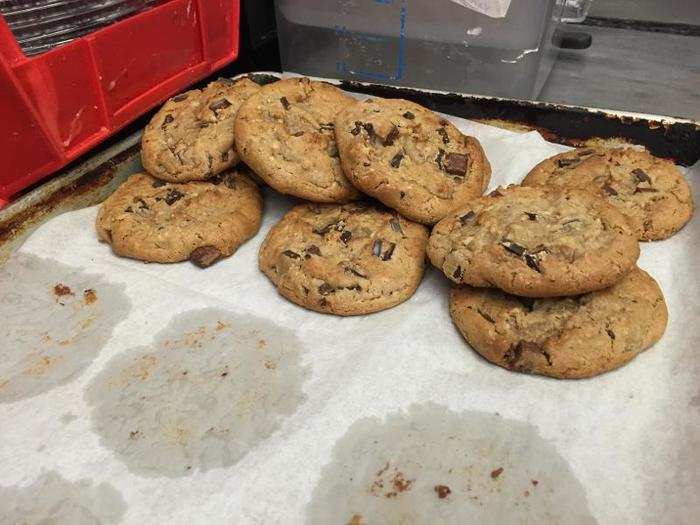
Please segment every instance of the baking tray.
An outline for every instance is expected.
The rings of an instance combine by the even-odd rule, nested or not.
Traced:
[[[327,79],[332,83],[347,91],[382,97],[408,99],[440,112],[517,130],[538,130],[547,141],[574,146],[578,146],[595,141],[623,141],[644,146],[657,156],[670,159],[683,166],[691,166],[700,159],[700,123],[693,120],[647,114],[547,103],[398,87],[369,83]],[[93,205],[100,202],[126,178],[140,168],[140,129],[129,128],[108,145],[98,149],[85,159],[58,173],[50,180],[32,189],[0,212],[0,261],[5,260],[13,249],[34,229],[43,222],[63,212]],[[266,84],[278,80],[281,76],[275,73],[257,72],[243,75],[260,84]]]
[[[697,463],[697,458],[648,459],[646,455],[656,453],[658,433],[678,432],[681,423],[668,426],[663,419],[668,407],[654,402],[652,391],[668,393],[668,402],[673,402],[674,383],[680,376],[688,381],[689,372],[671,374],[669,366],[682,365],[692,370],[693,361],[668,363],[665,352],[659,351],[646,353],[628,367],[585,382],[564,382],[513,374],[478,360],[454,331],[446,330],[448,338],[436,343],[432,331],[435,326],[449,326],[449,318],[443,310],[436,318],[423,319],[427,301],[442,302],[448,285],[437,272],[430,272],[413,303],[360,319],[339,318],[312,314],[278,298],[269,285],[247,289],[243,280],[223,280],[231,274],[222,273],[228,266],[223,263],[196,275],[197,303],[209,307],[219,304],[207,291],[207,287],[224,287],[228,306],[241,307],[245,314],[245,305],[233,302],[231,293],[247,298],[246,302],[254,302],[258,296],[274,297],[274,315],[269,318],[279,324],[267,324],[261,328],[268,337],[269,347],[279,346],[282,340],[293,349],[298,342],[313,341],[318,350],[314,355],[314,373],[305,389],[306,399],[297,414],[299,420],[307,422],[329,405],[341,410],[346,419],[364,415],[383,415],[382,409],[393,405],[386,398],[414,399],[449,400],[467,398],[480,412],[471,411],[467,420],[453,412],[445,412],[443,421],[453,421],[454,427],[467,429],[473,439],[484,443],[483,460],[479,465],[482,488],[474,489],[492,500],[497,508],[493,512],[501,511],[498,503],[505,495],[497,489],[511,483],[518,471],[509,465],[493,462],[494,450],[499,453],[505,446],[512,461],[527,461],[529,471],[542,471],[519,481],[519,501],[527,510],[528,497],[555,486],[557,481],[566,481],[561,485],[568,496],[559,502],[557,512],[562,513],[562,506],[574,512],[583,512],[580,519],[570,519],[574,523],[586,523],[585,494],[550,441],[560,436],[550,433],[554,427],[569,444],[587,440],[602,433],[617,435],[615,424],[609,417],[612,412],[628,410],[627,423],[633,423],[619,434],[628,437],[638,429],[643,432],[653,429],[644,439],[618,445],[597,449],[597,441],[593,438],[588,445],[592,455],[577,455],[576,460],[594,466],[585,469],[585,488],[610,486],[619,482],[612,474],[618,472],[623,480],[628,476],[631,484],[645,487],[645,491],[633,493],[635,499],[603,497],[605,511],[618,518],[628,512],[638,517],[645,513],[644,497],[655,502],[650,520],[665,516],[678,518],[675,522],[686,522],[681,518],[693,515],[700,505],[687,497],[689,487],[697,486],[697,472],[691,471]],[[698,160],[698,125],[691,121],[604,111],[454,94],[392,88],[367,84],[337,83],[344,89],[378,95],[410,98],[436,110],[485,121],[512,129],[524,130],[536,128],[551,140],[568,144],[584,144],[590,141],[614,141],[625,140],[642,144],[658,154],[665,151],[667,156],[680,163],[691,164]],[[220,516],[228,509],[231,516],[247,516],[249,522],[300,522],[293,519],[283,521],[279,513],[288,510],[283,494],[302,494],[314,485],[312,477],[295,477],[295,471],[300,471],[300,461],[313,464],[322,463],[328,450],[328,439],[323,434],[330,427],[336,434],[344,430],[343,420],[335,412],[322,428],[315,426],[305,427],[300,449],[286,450],[273,440],[261,446],[260,456],[270,459],[268,476],[261,475],[259,479],[272,480],[273,486],[239,483],[232,475],[257,475],[255,460],[247,460],[234,471],[216,470],[198,473],[196,478],[183,477],[179,480],[159,479],[159,486],[166,486],[165,490],[153,490],[153,478],[128,476],[129,483],[116,486],[124,492],[126,501],[134,501],[138,495],[142,521],[156,521],[160,516],[155,511],[185,506],[196,497],[201,506],[191,510],[215,512]],[[49,218],[65,211],[93,205],[105,197],[127,176],[140,169],[139,154],[140,129],[134,130],[49,182],[32,190],[0,214],[0,246],[6,255],[16,248],[31,230]],[[86,409],[83,395],[71,397],[73,390],[68,388],[51,392],[63,392],[64,397],[49,406],[44,402],[45,409],[52,411],[48,422],[59,427],[43,427],[49,437],[26,435],[27,421],[44,421],[45,416],[33,414],[31,400],[22,400],[11,405],[6,413],[15,424],[3,427],[4,453],[12,455],[28,447],[42,454],[41,467],[52,467],[70,479],[82,478],[81,469],[100,470],[97,481],[121,476],[125,468],[123,463],[104,459],[111,457],[109,451],[96,445],[96,436],[86,426],[89,420],[75,416]],[[99,298],[94,307],[108,304],[112,319],[120,319],[118,313],[125,308],[119,286],[133,287],[129,296],[138,315],[129,318],[145,319],[146,326],[154,316],[154,325],[142,330],[121,331],[113,340],[120,350],[114,357],[122,357],[122,348],[128,348],[126,355],[149,339],[159,328],[169,323],[162,318],[169,316],[183,299],[178,293],[185,279],[195,277],[189,265],[144,265],[136,261],[122,260],[111,256],[106,246],[104,254],[115,273],[124,272],[126,278],[109,283],[97,278],[97,286],[83,278],[78,284],[97,291]],[[43,236],[48,258],[63,254],[82,242],[96,243],[93,232],[82,221],[80,231],[66,226],[64,219],[76,216],[71,214],[58,219],[29,241],[20,255],[26,256],[36,238]],[[6,475],[36,488],[37,478],[48,487],[41,496],[44,501],[57,484],[65,488],[67,482],[36,474],[36,464],[28,465],[24,458],[17,456],[17,461],[6,464]],[[381,351],[371,355],[373,360],[360,362],[357,358],[387,330],[395,336],[401,336],[403,322],[427,335],[425,341],[407,341],[396,348],[381,341]],[[334,379],[332,384],[318,383],[324,365],[337,372],[346,372],[358,366],[381,375],[376,381],[353,381],[350,373],[343,374],[339,382]],[[683,442],[673,442],[673,454],[691,454],[700,435],[692,430],[693,414],[697,414],[697,397],[689,407],[689,422]],[[235,481],[239,491],[232,503],[218,498],[222,493],[209,495],[209,482],[221,491],[221,475]],[[64,301],[81,315],[92,298],[87,289],[64,298],[60,291],[55,301]],[[410,411],[411,421],[429,426],[436,421],[431,412],[441,411],[437,406],[428,403]],[[186,326],[177,326],[189,337],[196,337],[199,332],[198,323],[213,322],[209,308],[195,318],[190,318]],[[249,277],[258,273],[254,266],[255,246],[249,243],[237,254]],[[389,441],[407,431],[402,419],[391,416],[381,432],[388,432]],[[598,430],[594,428],[598,405],[585,406],[588,398],[604,401],[608,405],[607,418]],[[349,327],[356,327],[351,336],[341,342],[322,340],[317,334],[342,328],[347,332]],[[663,461],[664,470],[668,464],[669,478],[649,480],[644,465],[657,465]],[[649,243],[646,248],[662,250],[693,240],[688,229],[669,244]],[[167,287],[168,304],[156,303],[157,307],[149,304],[149,289]],[[106,405],[107,410],[92,413],[103,415],[108,423],[129,407],[123,404]],[[654,424],[636,425],[637,421],[650,423],[647,417],[639,417],[635,407],[651,402],[642,414],[658,410],[658,420]],[[28,330],[41,325],[47,313],[42,310],[26,314]],[[46,263],[47,283],[62,278],[62,264]],[[92,259],[83,258],[77,248],[79,264],[100,274],[100,257]],[[10,296],[33,292],[37,287],[44,291],[42,284],[31,281],[30,286],[24,285],[21,290],[13,290],[10,285],[4,292]],[[275,220],[273,201],[282,199],[268,191],[267,227]],[[692,328],[686,324],[682,347],[687,355],[692,349]],[[252,79],[262,83],[273,81],[280,77],[268,73],[250,74]],[[63,450],[72,451],[74,459],[86,456],[86,448],[98,452],[81,465],[81,459],[67,460]],[[71,487],[83,495],[93,489],[109,500],[107,491],[75,484]],[[533,434],[538,418],[544,417],[553,420],[554,425],[541,427],[540,435]],[[209,405],[210,410],[196,410],[189,415],[194,418],[206,418],[211,411],[215,415],[217,406]],[[646,362],[647,382],[639,386],[639,377],[632,370],[643,368],[642,362]],[[525,412],[526,418],[521,417],[524,400],[536,403],[537,413]],[[92,368],[92,372],[111,369],[104,366],[107,356],[103,353]],[[411,480],[394,477],[392,486],[406,489]],[[577,404],[581,419],[567,417],[567,411],[572,404]],[[179,516],[181,523],[188,517],[195,522],[205,522],[207,513],[201,515]],[[353,396],[359,390],[363,401],[372,400],[368,405],[353,404]],[[439,385],[427,372],[436,367],[440,370]],[[694,291],[693,283],[680,281],[673,285]],[[409,361],[414,367],[405,374],[396,370]],[[560,479],[547,479],[546,474],[555,470],[562,473]],[[439,504],[439,490],[434,494],[430,486],[431,504]],[[297,339],[287,328],[292,324],[304,338]],[[255,499],[267,502],[270,508],[255,508]],[[657,494],[646,494],[647,485],[653,489],[667,488],[668,492],[657,490]],[[139,440],[139,431],[134,428],[128,439]],[[127,420],[120,430],[131,430],[131,420]],[[349,465],[360,458],[354,456],[343,460]],[[347,434],[352,438],[352,430],[364,429],[353,424]],[[384,389],[381,378],[390,384],[391,392]],[[693,255],[689,251],[684,260],[687,266]],[[634,458],[634,471],[628,468],[630,457]],[[695,302],[687,307],[689,312],[697,310]],[[100,328],[99,333],[109,334],[109,327]],[[393,498],[390,485],[384,497]],[[669,332],[666,347],[674,343]],[[301,397],[296,389],[290,401]],[[381,477],[387,470],[382,467],[376,474]],[[77,212],[84,217],[95,210]],[[98,391],[99,399],[111,400]],[[662,364],[661,369],[648,365],[652,363]],[[659,446],[662,456],[669,449]],[[684,497],[683,505],[678,505],[678,497]],[[678,470],[678,465],[684,465],[688,471]],[[13,443],[22,443],[22,447],[12,448]],[[443,393],[432,397],[433,389]],[[164,352],[162,356],[165,360],[172,353]],[[597,482],[599,473],[607,478]],[[344,447],[353,443],[343,439]],[[179,505],[170,503],[175,496]],[[501,414],[482,412],[498,410]],[[664,515],[660,509],[672,510]],[[91,322],[89,318],[79,319],[87,323]],[[164,339],[163,343],[167,348],[169,339]],[[619,385],[624,385],[627,390],[622,392]],[[303,373],[292,366],[289,370]],[[88,378],[80,376],[76,383]],[[4,488],[0,486],[0,502]],[[270,309],[264,311],[266,320]],[[665,502],[663,506],[657,505],[660,500]],[[52,311],[59,308],[52,303]],[[178,316],[176,325],[183,320]],[[652,475],[660,475],[657,469]],[[308,358],[305,366],[312,363]]]

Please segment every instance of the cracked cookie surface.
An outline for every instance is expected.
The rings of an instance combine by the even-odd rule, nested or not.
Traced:
[[[371,313],[397,305],[413,295],[422,278],[428,232],[424,226],[410,221],[390,210],[380,209],[371,204],[361,201],[344,205],[305,204],[297,206],[285,215],[280,222],[271,229],[260,250],[259,263],[261,269],[278,289],[279,293],[296,304],[315,311],[340,315],[355,315]]]
[[[475,138],[464,135],[450,122],[422,106],[406,100],[374,98],[357,103],[337,115],[335,122],[336,137],[344,171],[355,186],[411,219],[427,224],[433,224],[484,191],[490,180],[490,165],[479,142]]]
[[[221,258],[231,256],[239,246],[259,230],[262,212],[262,199],[255,183],[241,172],[229,170],[206,182],[168,183],[144,173],[138,173],[128,178],[102,205],[97,216],[96,227],[99,238],[109,244],[117,255],[153,262],[170,263],[189,259],[200,267],[209,266]]]
[[[611,287],[575,297],[534,299],[513,296],[498,290],[463,286],[452,289],[450,311],[454,323],[474,350],[491,362],[510,370],[562,378],[581,378],[593,376],[622,366],[661,338],[667,324],[667,308],[661,291],[655,280],[642,270],[635,268],[620,281]]]
[[[523,186],[538,186],[585,189],[601,195],[627,217],[639,240],[658,240],[668,238],[683,227],[693,215],[693,200],[689,186],[676,166],[670,161],[652,156],[649,152],[628,148],[584,148],[560,154],[545,160],[535,166],[522,182]]]
[[[142,162],[145,170],[155,177],[172,182],[184,182],[194,180],[205,180],[240,162],[236,151],[233,128],[236,114],[242,102],[260,89],[259,85],[246,78],[235,81],[223,78],[211,83],[202,90],[192,90],[176,96],[167,101],[146,126],[142,139]]]
[[[329,84],[311,81],[307,78],[290,78],[263,86],[259,92],[248,99],[241,107],[235,122],[235,131],[239,153],[248,166],[270,186],[280,192],[316,202],[337,203],[349,202],[359,197],[359,192],[352,186],[343,173],[338,156],[333,123],[336,113],[354,102],[353,98]]]
[[[539,297],[574,295],[604,288],[616,282],[632,269],[639,255],[639,245],[624,216],[602,198],[583,190],[548,191],[541,188],[511,186],[494,190],[491,194],[472,200],[469,205],[439,222],[433,229],[427,249],[431,262],[453,281],[479,287],[495,287],[516,295]]]

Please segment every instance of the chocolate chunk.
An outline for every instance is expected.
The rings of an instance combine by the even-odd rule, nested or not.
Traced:
[[[356,136],[357,135],[360,133],[362,126],[362,122],[359,121],[355,121],[354,125],[356,126],[350,131],[351,134]]]
[[[395,168],[399,168],[404,155],[402,152],[398,152],[391,160],[390,163],[391,167]]]
[[[406,193],[402,191],[400,191],[399,194],[400,195],[400,199],[403,199],[405,197]]]
[[[391,242],[389,247],[384,253],[381,257],[382,262],[383,261],[387,261],[391,259],[395,249],[397,243]]]
[[[197,266],[201,268],[205,268],[210,266],[220,258],[222,254],[215,246],[201,246],[192,251],[190,255],[190,261]]]
[[[658,190],[654,188],[652,188],[636,187],[634,193],[645,193],[658,192]]]
[[[231,106],[232,105],[227,99],[223,98],[213,103],[209,106],[209,109],[215,112],[215,113],[219,111],[227,108]]]
[[[140,210],[146,210],[150,209],[146,202],[141,198],[140,197],[136,197],[133,201],[137,203]]]
[[[162,127],[164,127],[174,121],[174,117],[171,115],[169,114],[165,116],[165,117],[162,124]]]
[[[130,206],[129,206],[123,210],[127,213],[133,213],[133,208]]]
[[[439,148],[437,156],[435,160],[436,163],[439,168],[439,169],[443,170],[443,164],[442,164],[445,153],[445,151],[441,148]]]
[[[460,216],[459,219],[461,224],[464,225],[468,222],[475,217],[475,213],[472,211],[470,211],[465,214]]]
[[[170,189],[166,195],[165,200],[166,204],[171,205],[185,196],[185,195],[176,189]]]
[[[400,223],[397,218],[393,217],[388,221],[392,230],[402,235],[404,235],[404,233],[400,224]]]
[[[303,135],[304,135],[304,131],[299,131],[294,133],[291,135],[295,137],[299,137]]]
[[[552,366],[551,357],[538,343],[522,340],[510,348],[503,357],[508,367],[512,369],[516,367],[516,365],[521,358],[524,352],[530,352],[539,354],[545,357],[549,366]]]
[[[503,195],[504,194],[499,191],[499,188],[497,188],[488,194],[489,197],[502,197]]]
[[[508,251],[520,257],[526,253],[526,249],[518,244],[506,239],[504,239],[500,244]]]
[[[382,241],[380,240],[376,240],[373,242],[372,249],[373,255],[377,257],[380,257],[382,248]]]
[[[363,278],[367,278],[367,275],[360,271],[354,268],[348,267],[346,267],[345,270],[350,273],[356,276]]]
[[[446,153],[443,163],[443,169],[448,173],[452,175],[464,176],[466,173],[468,165],[468,156],[464,154],[452,153]]]
[[[158,188],[166,185],[167,183],[163,181],[159,180],[154,180],[153,184],[152,182],[152,187],[154,188]]]
[[[525,213],[530,221],[535,221],[537,220],[537,216],[536,213],[529,212],[525,212]]]
[[[457,279],[461,281],[461,280],[463,276],[463,271],[461,267],[462,266],[457,266],[453,274],[454,279]]]
[[[615,340],[616,337],[614,332],[611,330],[610,329],[606,329],[606,332],[610,339]]]
[[[343,243],[347,244],[351,238],[352,237],[352,233],[348,230],[344,230],[340,235],[340,239]]]
[[[395,126],[394,125],[384,140],[384,146],[390,146],[394,144],[394,142],[399,135],[399,129]]]
[[[358,284],[354,284],[356,285],[352,285],[345,287],[344,288],[348,290],[357,291],[361,291],[362,289],[360,285]]]
[[[406,111],[402,116],[406,119],[410,120],[414,120],[415,119],[415,115],[411,112],[410,111]]]
[[[618,195],[618,193],[613,187],[608,184],[605,184],[602,188],[606,193],[612,196],[614,196]]]
[[[446,129],[444,128],[439,128],[437,131],[440,135],[444,144],[449,144],[450,140]]]
[[[187,99],[188,98],[188,94],[181,94],[172,98],[172,101],[177,102],[183,101]]]
[[[630,172],[633,174],[637,182],[640,183],[646,182],[650,184],[652,182],[648,175],[642,169],[636,168]]]
[[[569,167],[578,164],[581,160],[578,158],[561,158],[556,161],[557,166],[561,168],[564,167]]]
[[[435,487],[434,485],[434,490],[437,494],[440,499],[445,499],[451,492],[451,488],[450,490],[449,486],[443,485],[436,485]]]
[[[536,299],[527,297],[513,296],[516,300],[522,304],[529,312],[533,312]]]
[[[283,96],[283,97],[280,98],[280,101],[282,105],[285,110],[289,110],[291,106],[287,98]]]
[[[541,270],[539,266],[539,259],[537,256],[530,254],[526,253],[524,256],[525,261],[528,266],[529,267],[536,271],[541,273]]]
[[[299,259],[300,257],[301,256],[297,253],[293,251],[289,250],[285,250],[282,254],[283,255],[290,258],[295,259]]]
[[[321,256],[322,255],[320,250],[318,246],[314,245],[309,245],[305,250],[307,254],[312,254],[317,256]]]
[[[323,284],[319,286],[318,291],[321,295],[327,295],[335,291],[334,287],[327,283],[323,283]]]
[[[363,123],[362,126],[370,137],[374,135],[374,131],[373,124],[369,123]]]

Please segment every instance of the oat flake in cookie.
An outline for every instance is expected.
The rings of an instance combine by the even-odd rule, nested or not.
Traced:
[[[236,119],[235,128],[238,151],[244,161],[268,184],[279,192],[316,202],[339,203],[349,202],[359,197],[359,193],[347,180],[341,168],[335,140],[333,120],[337,112],[354,102],[352,98],[330,84],[311,81],[307,78],[290,78],[267,85],[243,104]]]
[[[424,226],[409,221],[393,211],[384,210],[363,202],[344,205],[323,205],[311,204],[296,206],[271,229],[260,250],[259,263],[261,269],[276,286],[280,294],[297,304],[315,311],[340,315],[355,315],[371,313],[397,305],[412,296],[421,281],[424,269],[425,250],[428,234]]]
[[[574,297],[541,299],[522,298],[506,294],[498,290],[473,288],[468,286],[456,287],[452,292],[450,307],[452,319],[469,344],[480,354],[491,362],[511,370],[560,378],[581,378],[593,376],[622,366],[661,338],[667,324],[667,308],[661,291],[655,280],[642,270],[635,268],[616,284],[606,289]]]
[[[206,182],[167,183],[143,173],[132,175],[102,204],[96,222],[96,228],[100,239],[110,244],[117,255],[138,259],[149,262],[171,263],[190,259],[196,266],[207,267],[220,259],[232,255],[238,246],[253,236],[259,229],[262,211],[262,199],[256,185],[245,175],[237,171],[228,171]]]
[[[668,238],[683,227],[690,219],[693,213],[692,192],[676,166],[670,161],[652,156],[649,152],[628,148],[586,148],[560,154],[538,163],[523,181],[523,186],[538,186],[587,189],[604,197],[623,214],[627,217],[639,240],[656,240]]]
[[[144,130],[142,141],[142,162],[145,170],[155,177],[172,182],[182,182],[207,179],[238,163],[239,157],[235,148],[233,129],[235,115],[242,102],[261,88],[257,84],[245,78],[235,81],[223,78],[209,84],[204,90],[192,90],[173,97],[159,110]]]
[[[494,190],[489,195],[475,199],[467,206],[439,222],[433,229],[428,246],[429,259],[453,281],[479,287],[496,287],[513,294],[532,297],[564,296],[585,293],[612,285],[632,269],[639,255],[639,245],[624,216],[602,198],[582,190],[548,191],[544,189],[513,186]]]
[[[418,104],[399,99],[369,99],[355,104],[335,117],[336,137],[344,171],[355,186],[411,219],[427,224],[435,223],[476,196],[480,196],[488,185],[491,171],[489,163],[480,144],[475,138],[463,135],[453,124]]]

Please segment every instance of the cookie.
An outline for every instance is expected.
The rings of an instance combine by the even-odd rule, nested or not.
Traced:
[[[296,206],[271,229],[260,249],[259,260],[260,268],[274,284],[282,296],[303,307],[320,312],[347,316],[366,314],[389,308],[406,300],[415,292],[422,278],[428,232],[424,226],[409,221],[393,211],[381,209],[364,202],[342,205],[330,205],[308,204]]]
[[[539,299],[531,299],[513,296],[498,290],[468,287],[455,287],[451,294],[450,311],[454,323],[472,348],[492,363],[514,371],[544,375],[559,378],[585,378],[618,368],[652,345],[661,338],[667,323],[667,308],[661,291],[655,280],[642,270],[635,268],[616,284],[606,289],[574,297]]]
[[[339,114],[335,120],[336,138],[343,168],[347,176],[356,187],[413,220],[427,224],[433,224],[484,191],[490,180],[490,165],[479,142],[474,138],[462,134],[453,124],[424,107],[406,100],[375,98],[356,103]]]
[[[195,264],[201,267],[209,266],[221,258],[231,256],[238,247],[257,232],[260,226],[262,210],[262,199],[256,185],[242,172],[228,171],[206,182],[169,183],[156,179],[145,173],[138,173],[128,178],[101,206],[96,222],[98,237],[109,244],[117,255],[153,262],[170,263],[189,259]]]
[[[548,191],[541,188],[512,187],[496,189],[487,196],[475,199],[466,207],[439,222],[433,229],[428,246],[428,254],[433,264],[444,272],[453,281],[479,287],[496,287],[513,294],[531,297],[547,297],[579,294],[611,286],[632,269],[639,255],[639,245],[624,216],[602,198],[583,190]]]
[[[604,197],[628,219],[639,240],[656,240],[668,238],[683,227],[693,215],[693,203],[691,190],[676,166],[670,161],[654,157],[649,152],[628,148],[586,148],[563,153],[547,159],[535,166],[521,184],[528,186],[544,186],[552,188],[571,188],[586,189]]]
[[[261,88],[257,84],[245,78],[235,81],[223,78],[209,84],[204,90],[192,90],[173,97],[160,109],[145,128],[142,139],[142,161],[144,169],[157,178],[168,181],[179,182],[207,179],[240,162],[235,148],[233,129],[235,115],[242,102]]]
[[[241,106],[235,124],[235,132],[239,153],[244,161],[270,186],[280,192],[316,202],[331,203],[344,203],[359,198],[359,193],[346,179],[340,164],[334,134],[333,121],[337,112],[354,102],[352,98],[330,84],[312,81],[307,78],[290,78],[266,85]]]

